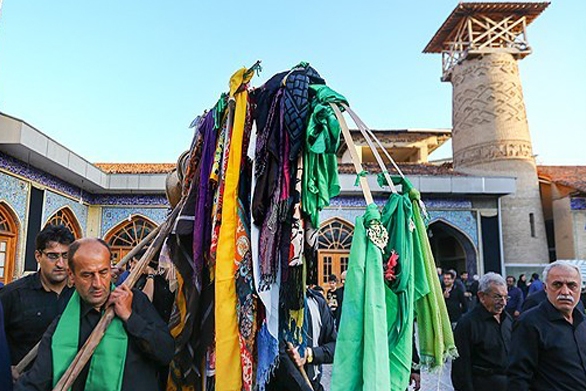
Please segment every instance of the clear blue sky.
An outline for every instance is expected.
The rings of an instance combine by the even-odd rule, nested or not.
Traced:
[[[0,25],[0,110],[24,120],[92,162],[171,162],[189,146],[192,133],[187,127],[193,118],[214,103],[227,84],[232,71],[261,59],[264,70],[252,83],[257,86],[277,72],[289,68],[302,60],[310,62],[326,79],[330,86],[346,96],[365,122],[372,128],[451,128],[451,84],[440,82],[441,60],[439,55],[422,54],[422,50],[458,2],[449,0],[314,1],[148,1],[122,0],[82,1],[4,0]],[[586,22],[586,0],[554,0],[550,6],[527,30],[534,53],[519,63],[534,147],[540,164],[585,164],[586,116]],[[443,148],[434,158],[452,155],[450,148]]]

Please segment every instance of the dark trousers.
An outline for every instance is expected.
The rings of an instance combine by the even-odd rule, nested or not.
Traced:
[[[494,374],[494,375],[483,376],[475,375],[473,377],[474,391],[506,391],[507,387],[507,379],[506,375],[498,375]]]

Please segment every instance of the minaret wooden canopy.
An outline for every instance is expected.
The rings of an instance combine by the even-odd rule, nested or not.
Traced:
[[[542,13],[550,3],[546,2],[539,3],[527,2],[520,3],[516,2],[497,3],[493,2],[483,2],[479,3],[460,3],[449,16],[424,49],[423,53],[442,53],[442,81],[450,81],[452,68],[468,57],[498,52],[510,53],[517,59],[521,59],[532,52],[527,40],[526,27]]]

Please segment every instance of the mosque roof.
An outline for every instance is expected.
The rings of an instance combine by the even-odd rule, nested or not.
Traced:
[[[581,192],[586,193],[586,166],[538,166],[537,168],[539,177],[547,179],[554,183],[573,188]]]
[[[176,167],[176,163],[94,163],[94,165],[104,172],[111,174],[154,174],[167,173]]]

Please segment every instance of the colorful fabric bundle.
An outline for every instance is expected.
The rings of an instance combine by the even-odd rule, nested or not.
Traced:
[[[307,127],[310,122],[319,144],[327,132],[327,142],[338,146],[339,127],[328,115],[327,101],[346,101],[330,89],[322,89],[324,82],[316,71],[304,62],[288,71],[278,74],[249,94],[248,84],[255,70],[239,69],[230,80],[230,92],[222,95],[214,107],[192,122],[195,132],[182,180],[184,201],[183,207],[165,247],[176,268],[177,287],[175,309],[170,326],[177,345],[175,359],[171,362],[168,390],[263,390],[278,364],[279,341],[291,341],[303,348],[304,301],[307,261],[315,269],[317,212],[302,206],[305,179]],[[320,148],[311,152],[312,175],[319,174],[321,162],[327,162],[330,171],[321,175],[328,183],[336,184],[335,150]],[[321,205],[328,205],[330,197],[338,193],[329,185],[333,190],[319,195]]]
[[[279,348],[291,341],[303,353],[306,347],[305,290],[307,282],[316,283],[319,213],[340,191],[337,162],[341,131],[338,115],[348,104],[346,98],[327,86],[319,74],[306,63],[300,63],[288,71],[276,74],[256,90],[248,88],[256,67],[239,69],[231,78],[229,93],[222,95],[214,107],[192,122],[195,131],[182,179],[183,207],[165,247],[176,269],[176,302],[169,328],[176,341],[176,354],[170,366],[168,390],[264,391],[279,363]],[[414,312],[417,310],[423,364],[440,365],[446,357],[454,354],[453,339],[433,265],[433,261],[419,207],[419,194],[405,178],[394,178],[402,187],[402,194],[392,194],[381,213],[375,204],[368,205],[364,216],[357,219],[350,257],[331,390],[382,390],[403,391],[407,386],[411,365]]]

